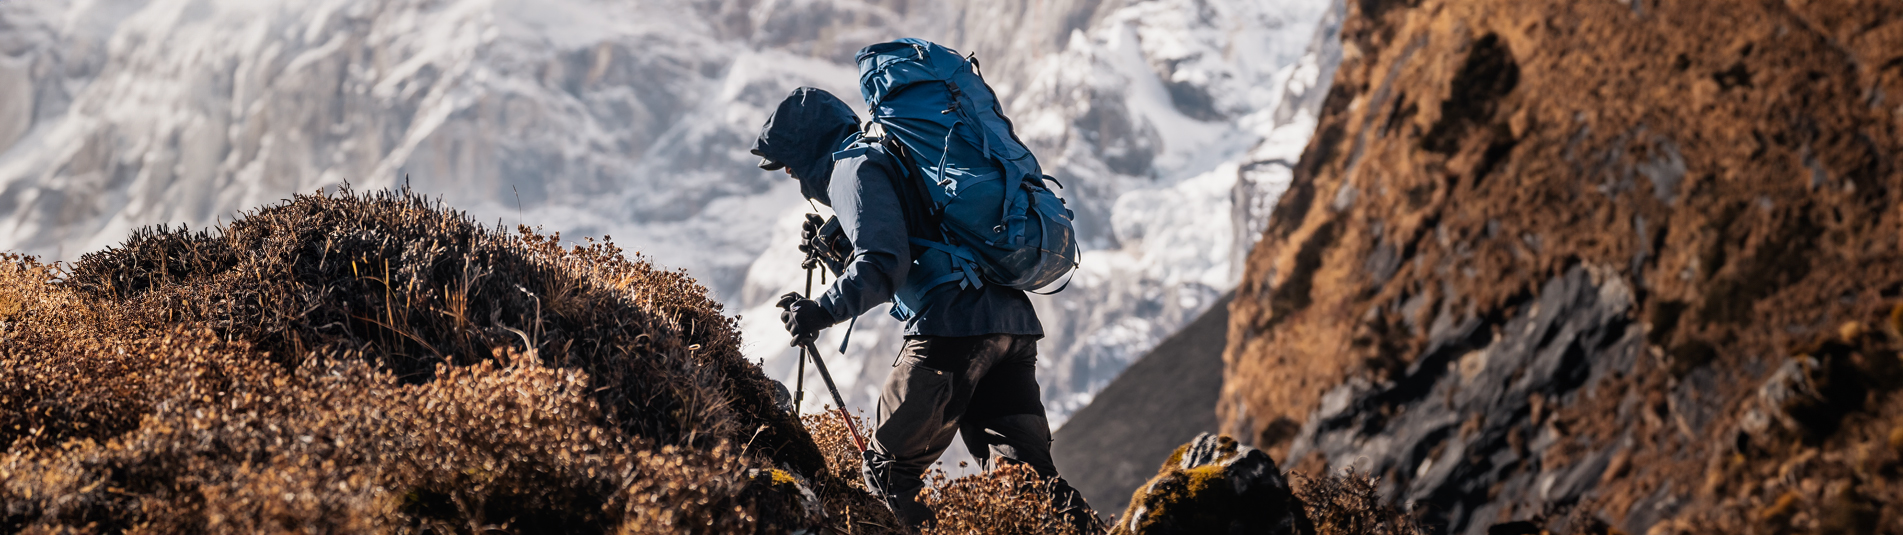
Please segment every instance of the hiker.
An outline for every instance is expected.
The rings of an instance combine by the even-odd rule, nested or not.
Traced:
[[[782,170],[798,180],[803,196],[831,207],[836,213],[838,232],[827,232],[815,215],[807,221],[802,246],[840,275],[816,300],[792,292],[781,298],[782,318],[796,345],[808,345],[820,331],[889,301],[894,303],[894,316],[904,321],[904,344],[883,387],[861,477],[903,522],[917,528],[932,521],[932,512],[916,500],[927,471],[959,434],[985,470],[996,460],[1026,464],[1054,483],[1056,504],[1077,523],[1097,520],[1080,495],[1059,477],[1050,454],[1051,436],[1035,375],[1036,344],[1044,332],[1026,292],[999,284],[945,284],[946,276],[959,273],[953,258],[915,239],[944,239],[932,224],[922,196],[905,194],[919,178],[907,174],[900,156],[886,145],[865,141],[857,115],[843,101],[822,90],[802,86],[778,105],[751,149],[763,170]]]

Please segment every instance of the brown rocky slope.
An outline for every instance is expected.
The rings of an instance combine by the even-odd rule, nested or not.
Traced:
[[[1818,530],[1847,533],[1903,532],[1897,450],[1903,448],[1899,314],[1903,314],[1903,174],[1897,167],[1903,124],[1903,2],[1395,1],[1350,1],[1340,64],[1318,128],[1233,301],[1219,420],[1227,433],[1248,438],[1298,469],[1357,466],[1380,474],[1383,494],[1457,533],[1479,533],[1500,522],[1541,518],[1558,531],[1779,533]]]

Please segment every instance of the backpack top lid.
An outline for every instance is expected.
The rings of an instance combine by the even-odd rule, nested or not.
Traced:
[[[1042,172],[1034,156],[1017,138],[994,95],[972,61],[952,49],[917,38],[904,38],[865,47],[857,55],[862,96],[869,106],[872,117],[914,151],[924,168],[940,162],[976,163],[994,161],[1007,179],[1025,177],[1036,181]],[[926,169],[934,180],[940,179],[936,172]],[[968,128],[955,128],[961,122]]]
[[[862,96],[875,109],[879,108],[885,97],[913,83],[950,80],[955,72],[966,69],[967,59],[955,50],[917,38],[902,38],[897,40],[867,46],[857,53],[855,59],[860,71]]]

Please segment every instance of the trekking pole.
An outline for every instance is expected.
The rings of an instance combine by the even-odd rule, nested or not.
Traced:
[[[859,431],[831,377],[819,353],[810,341],[802,344],[803,351],[810,356],[835,402],[837,409],[853,438],[855,446],[860,453],[864,453],[867,448],[866,441]]]
[[[806,349],[803,345],[800,349],[800,357],[798,365],[798,374],[796,378],[796,391],[794,395],[794,407],[793,411],[797,416],[803,397],[803,383],[805,372],[806,362],[808,354]],[[805,295],[810,295],[812,292],[812,280],[813,268],[809,262],[806,266],[806,280]]]

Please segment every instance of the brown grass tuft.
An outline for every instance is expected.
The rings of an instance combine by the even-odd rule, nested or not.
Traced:
[[[1068,535],[1091,535],[1068,522],[1054,507],[1051,499],[1053,480],[1045,480],[1027,465],[1009,462],[994,463],[993,470],[948,480],[943,472],[934,470],[930,483],[919,501],[935,511],[935,525],[922,531],[926,535],[945,535],[977,533],[1007,535],[1057,534]]]
[[[826,412],[803,415],[802,420],[826,460],[827,473],[817,480],[818,492],[828,511],[836,511],[828,525],[835,532],[856,535],[878,535],[907,533],[882,501],[867,492],[861,474],[862,458],[856,450],[850,434],[837,412],[828,408]],[[855,416],[855,424],[864,432],[869,432],[870,427],[864,418]]]
[[[1415,516],[1388,505],[1376,492],[1377,479],[1351,468],[1338,473],[1329,473],[1315,478],[1296,470],[1289,473],[1293,493],[1302,504],[1318,535],[1426,535],[1431,531],[1418,524]]]
[[[850,432],[835,409],[827,405],[825,412],[802,415],[801,422],[809,431],[825,460],[828,472],[847,480],[850,486],[857,489],[866,490],[860,474],[863,463]],[[863,432],[869,432],[871,428],[863,415],[856,415],[853,422]]]
[[[1051,482],[1043,479],[1027,466],[1007,462],[992,471],[951,479],[942,471],[934,470],[919,501],[936,512],[936,526],[922,530],[926,534],[1056,534],[1083,535],[1087,533],[1067,523],[1051,503]],[[830,410],[824,413],[804,415],[803,420],[827,459],[829,472],[839,478],[831,484],[845,486],[842,492],[824,493],[829,509],[849,511],[856,519],[848,533],[861,534],[905,533],[883,503],[867,494],[860,473],[862,462],[848,431],[837,413]],[[856,418],[856,423],[863,431],[871,428],[863,418]]]
[[[825,522],[784,472],[825,477],[825,461],[798,420],[773,408],[770,382],[739,354],[735,322],[686,273],[662,271],[606,242],[563,248],[559,236],[482,227],[461,213],[407,192],[345,193],[303,196],[255,211],[215,232],[163,227],[140,229],[121,246],[86,255],[67,270],[15,255],[0,260],[0,448],[0,531],[254,532],[271,531],[476,533],[480,532],[779,533]]]
[[[1050,504],[1050,482],[1042,479],[1030,467],[1003,462],[997,469],[953,479],[941,471],[933,471],[920,501],[936,512],[936,525],[923,531],[927,534],[1037,534],[1054,533],[1084,535],[1092,533],[1068,523]],[[1426,535],[1434,531],[1419,523],[1417,517],[1388,505],[1377,493],[1377,479],[1352,469],[1313,478],[1301,472],[1288,473],[1293,493],[1301,503],[1319,535]],[[825,456],[829,471],[844,479],[831,484],[848,486],[853,492],[823,493],[829,510],[849,510],[859,518],[880,518],[876,521],[858,523],[847,533],[905,533],[883,528],[896,525],[883,505],[866,494],[859,476],[861,460],[836,412],[804,415],[803,420]],[[863,419],[858,420],[861,429],[871,429]],[[1165,462],[1177,464],[1174,457]]]
[[[512,348],[553,365],[589,371],[599,399],[625,431],[662,442],[707,447],[722,440],[747,440],[760,425],[769,425],[769,436],[759,437],[777,451],[799,441],[796,423],[771,408],[770,383],[739,355],[734,321],[684,272],[660,270],[606,242],[563,249],[558,235],[543,235],[519,226],[513,234],[479,225],[464,214],[408,192],[302,196],[245,215],[220,232],[160,226],[138,230],[120,246],[82,256],[61,285],[93,306],[111,310],[113,330],[137,331],[182,324],[205,325],[225,339],[244,340],[288,367],[322,350],[352,350],[410,385],[430,381],[439,364],[467,365],[490,358],[495,348]],[[797,463],[818,469],[817,452],[802,448]]]

